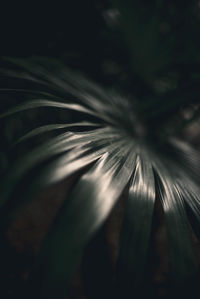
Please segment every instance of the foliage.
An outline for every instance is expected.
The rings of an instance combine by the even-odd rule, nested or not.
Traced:
[[[164,24],[162,20],[166,18],[165,25],[178,27],[182,20],[166,15],[166,1],[153,1],[150,11],[149,4],[141,5],[139,1],[127,1],[126,7],[121,1],[114,1],[114,7],[119,9],[121,21],[120,29],[124,33],[123,37],[129,46],[131,69],[129,80],[136,78],[138,84],[134,94],[134,86],[123,92],[124,81],[116,80],[116,91],[98,86],[82,74],[75,73],[68,69],[62,61],[37,57],[25,59],[9,59],[2,73],[8,79],[1,81],[7,86],[0,90],[11,101],[12,107],[6,104],[1,115],[2,124],[19,114],[23,119],[29,111],[38,110],[42,118],[42,125],[30,125],[31,130],[25,129],[24,135],[16,139],[9,157],[14,157],[3,171],[0,185],[2,229],[5,229],[23,204],[48,186],[78,172],[78,180],[64,203],[43,243],[30,279],[34,286],[38,283],[37,296],[44,298],[67,298],[70,281],[79,264],[85,248],[89,241],[107,219],[124,190],[128,187],[128,195],[120,238],[119,251],[114,280],[115,286],[123,298],[137,294],[141,283],[148,252],[155,201],[160,201],[165,214],[168,239],[168,250],[171,288],[175,294],[179,292],[188,296],[191,291],[195,292],[198,271],[190,235],[190,226],[199,237],[199,152],[180,138],[176,129],[177,123],[182,129],[191,119],[185,120],[179,112],[191,102],[198,108],[199,98],[199,59],[197,42],[192,50],[189,46],[177,59],[180,47],[176,39],[179,30],[169,36],[163,37]],[[194,30],[199,18],[195,22],[190,24],[190,30]],[[184,18],[188,8],[180,16]],[[15,100],[18,105],[12,105]],[[26,195],[22,197],[23,189]],[[21,197],[15,196],[21,192]],[[15,87],[6,87],[10,84]]]

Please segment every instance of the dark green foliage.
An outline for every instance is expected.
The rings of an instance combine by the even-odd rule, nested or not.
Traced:
[[[194,38],[198,32],[199,17],[195,9],[196,3],[189,4],[170,1],[142,1],[114,1],[96,10],[103,12],[104,18],[110,25],[108,36],[112,36],[111,45],[119,38],[123,52],[129,53],[128,60],[120,61],[116,54],[113,59],[120,69],[119,74],[110,77],[102,72],[99,76],[100,82],[106,86],[110,83],[113,88],[103,88],[88,80],[86,75],[75,73],[66,67],[64,56],[60,60],[34,56],[24,59],[6,59],[2,68],[1,99],[5,96],[0,117],[3,126],[2,135],[5,145],[1,153],[0,211],[2,231],[6,229],[22,207],[36,195],[49,186],[75,174],[78,178],[58,212],[56,218],[45,237],[28,282],[29,290],[34,298],[70,298],[70,286],[72,278],[79,266],[86,247],[108,218],[123,192],[127,189],[128,193],[120,237],[119,250],[114,274],[110,283],[119,298],[139,297],[145,270],[148,264],[148,257],[155,203],[159,200],[164,212],[168,239],[169,283],[170,296],[189,294],[191,290],[195,293],[198,274],[197,265],[191,240],[191,227],[199,239],[200,218],[199,193],[199,152],[191,147],[187,142],[180,139],[185,127],[197,119],[199,114],[199,47],[198,40]],[[196,108],[191,118],[185,119],[181,113],[191,104]],[[105,33],[106,24],[98,27]],[[114,13],[114,19],[108,17],[108,13]],[[190,33],[193,43],[188,42]],[[90,68],[84,72],[91,74]],[[121,74],[126,74],[127,82]],[[178,15],[179,7],[183,11]],[[186,17],[187,23],[182,25]]]

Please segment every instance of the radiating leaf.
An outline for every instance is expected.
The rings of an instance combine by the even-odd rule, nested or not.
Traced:
[[[43,133],[44,133],[55,130],[73,127],[84,127],[85,130],[88,127],[99,127],[100,125],[100,124],[89,122],[76,122],[78,123],[62,124],[53,124],[42,126],[32,130],[20,138],[17,142],[18,143],[22,142],[23,141],[32,137],[34,137]]]
[[[53,138],[48,142],[35,149],[23,158],[16,162],[11,171],[5,176],[3,180],[0,184],[0,190],[1,194],[0,207],[4,204],[9,197],[17,183],[21,180],[26,173],[31,170],[31,168],[48,159],[62,153],[67,151],[77,146],[83,146],[84,144],[91,143],[96,140],[98,140],[101,136],[105,139],[111,139],[112,137],[117,135],[116,132],[107,128],[105,129],[99,129],[92,131],[76,134],[70,132],[64,133],[58,136]]]
[[[200,198],[199,196],[200,192],[199,187],[194,184],[194,182],[185,175],[184,174],[184,179],[183,176],[180,180],[180,176],[177,180],[176,183],[176,187],[181,196],[184,200],[186,206],[186,210],[188,213],[188,217],[192,227],[198,239],[200,240]]]
[[[12,114],[26,110],[42,107],[50,107],[61,108],[78,111],[79,112],[81,112],[92,115],[96,115],[94,112],[80,105],[71,103],[64,103],[56,101],[49,100],[43,99],[35,99],[37,100],[32,100],[24,103],[0,115],[0,119],[1,118],[12,115]]]
[[[118,260],[117,278],[116,287],[120,289],[121,295],[125,297],[131,294],[134,296],[137,287],[141,280],[146,260],[151,230],[152,219],[155,200],[155,192],[154,179],[152,167],[147,158],[144,152],[137,157],[134,176],[130,187],[128,199],[125,212],[123,228],[122,229],[119,255]]]
[[[42,58],[33,58],[29,60],[14,60],[19,67],[19,77],[16,72],[8,72],[8,75],[26,79],[27,88],[15,91],[28,94],[25,102],[4,113],[0,117],[12,116],[16,113],[35,108],[48,107],[74,112],[79,116],[79,111],[84,120],[81,124],[77,118],[63,124],[52,124],[36,128],[20,138],[19,142],[34,138],[41,134],[61,129],[65,132],[34,148],[24,156],[19,158],[5,174],[0,183],[0,203],[2,219],[5,210],[11,214],[15,212],[15,207],[20,206],[25,196],[27,201],[37,192],[67,177],[75,172],[85,173],[80,178],[61,209],[54,224],[45,241],[33,277],[37,278],[41,269],[42,297],[47,298],[65,298],[69,282],[81,258],[84,248],[92,236],[104,222],[126,186],[131,182],[120,241],[120,247],[117,271],[118,290],[128,296],[129,291],[133,295],[140,283],[145,265],[153,211],[156,196],[161,202],[164,210],[168,237],[170,276],[171,284],[185,291],[184,283],[192,280],[196,274],[195,260],[189,234],[188,216],[197,236],[200,228],[199,187],[195,184],[199,182],[199,153],[176,139],[163,141],[167,137],[160,129],[156,120],[167,117],[164,112],[168,112],[187,101],[188,93],[181,97],[178,87],[158,95],[153,90],[144,106],[140,101],[144,99],[132,96],[128,99],[114,92],[105,90],[79,75],[75,74],[56,62],[51,62]],[[160,67],[167,65],[169,61],[167,57],[170,46],[159,55],[154,54],[165,48],[165,43],[160,44],[159,18],[153,18],[146,9],[147,22],[141,26],[134,27],[133,51],[137,51],[134,40],[139,40],[139,45],[145,45],[146,41],[151,44],[134,59],[135,70],[149,85],[154,84],[154,76]],[[137,1],[134,12],[135,18],[128,20],[133,24],[141,24],[142,5]],[[24,181],[34,173],[25,188],[27,192],[19,199],[15,197]],[[154,59],[147,63],[148,67],[138,62],[148,60],[151,55]],[[168,98],[172,99],[165,105],[159,104]],[[196,88],[192,98],[198,96],[198,88]],[[88,122],[93,115],[96,123]],[[34,90],[34,83],[38,88],[38,95]],[[135,107],[143,113],[137,115]],[[148,121],[149,127],[145,126],[144,120]],[[29,98],[32,92],[35,100]],[[151,118],[154,122],[151,128]],[[147,34],[154,31],[153,35]]]
[[[196,277],[197,271],[196,263],[194,255],[194,251],[192,245],[188,222],[186,213],[185,208],[184,201],[181,194],[173,182],[173,178],[165,166],[165,167],[160,163],[155,166],[156,180],[156,184],[158,191],[158,195],[161,201],[164,210],[166,223],[168,242],[169,261],[170,273],[170,279],[172,283],[179,291],[184,288],[184,283],[187,282],[189,286],[189,283]]]
[[[83,168],[90,165],[96,161],[104,154],[115,146],[120,146],[123,144],[123,140],[119,139],[113,139],[112,145],[106,138],[102,139],[99,139],[93,142],[93,146],[91,148],[91,143],[85,145],[79,146],[58,157],[54,161],[49,163],[40,170],[38,174],[35,174],[32,178],[31,184],[26,192],[25,197],[23,195],[19,199],[14,197],[14,200],[7,210],[8,211],[3,210],[2,220],[4,220],[4,226],[9,224],[15,218],[21,207],[23,207],[25,200],[27,204],[28,201],[34,198],[40,191],[44,189],[50,185],[65,179],[74,173],[81,170]]]
[[[200,155],[199,151],[194,148],[186,142],[182,140],[175,138],[170,138],[170,143],[173,147],[173,156],[179,164],[179,168],[182,167],[183,171],[187,174],[185,175],[190,175],[194,181],[192,184],[194,184],[195,181],[199,183],[200,181],[199,175],[200,163]],[[184,176],[182,175],[183,180]]]
[[[44,245],[40,258],[40,266],[44,267],[43,295],[52,298],[59,295],[59,298],[65,298],[66,292],[66,284],[70,279],[80,261],[83,249],[93,234],[105,220],[128,182],[133,172],[134,162],[132,151],[129,146],[122,145],[117,151],[114,146],[111,151],[106,153],[102,157],[80,180],[64,205],[58,218]]]

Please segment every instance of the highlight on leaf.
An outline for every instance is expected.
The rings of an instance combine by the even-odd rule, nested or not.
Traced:
[[[160,130],[146,126],[148,115],[139,121],[140,111],[135,103],[137,99],[131,99],[110,91],[106,91],[87,80],[70,73],[63,67],[58,73],[54,74],[43,64],[36,61],[28,62],[19,60],[19,64],[32,79],[36,76],[36,80],[47,87],[47,94],[43,93],[42,100],[40,92],[34,95],[34,99],[29,99],[0,115],[1,121],[3,122],[19,113],[43,107],[57,110],[81,112],[83,121],[79,121],[79,118],[61,123],[47,124],[33,128],[16,142],[14,149],[49,132],[56,131],[57,135],[37,145],[16,160],[1,180],[0,187],[1,198],[0,205],[3,214],[5,210],[9,216],[15,212],[15,208],[23,206],[22,200],[15,199],[15,206],[10,204],[15,196],[15,192],[23,181],[35,168],[39,167],[39,172],[32,176],[27,185],[27,203],[31,197],[31,193],[37,194],[49,186],[66,178],[75,173],[79,173],[78,179],[65,201],[60,208],[43,242],[30,278],[31,283],[39,285],[33,294],[42,298],[67,298],[72,277],[81,263],[81,259],[90,240],[106,222],[124,190],[128,187],[128,193],[120,235],[118,255],[112,282],[121,295],[137,294],[141,287],[142,281],[147,263],[152,230],[152,223],[154,215],[155,202],[160,201],[164,212],[167,230],[170,285],[176,290],[180,288],[185,291],[185,281],[195,281],[197,274],[197,267],[190,237],[190,221],[197,236],[199,237],[200,220],[199,215],[199,199],[198,172],[194,167],[199,153],[177,138],[166,135],[160,139]],[[59,97],[54,99],[54,91],[49,99],[50,90],[55,91],[60,88]],[[75,98],[69,102],[69,95]],[[94,117],[90,122],[89,116]]]

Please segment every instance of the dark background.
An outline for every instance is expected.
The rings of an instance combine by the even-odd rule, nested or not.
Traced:
[[[106,22],[104,15],[111,5],[108,1],[84,1],[77,0],[73,1],[65,1],[63,5],[53,1],[47,5],[37,3],[33,1],[27,1],[26,4],[12,3],[8,4],[1,9],[1,21],[0,36],[1,40],[0,53],[2,57],[6,56],[15,57],[29,57],[35,55],[52,57],[56,57],[65,61],[68,66],[87,72],[96,78],[100,79],[107,66],[106,65],[107,60],[112,60],[117,58],[122,62],[126,57],[120,44],[121,42],[116,38],[111,25]]]
[[[200,60],[200,42],[199,37],[200,29],[199,22],[200,10],[199,1],[195,0],[190,1],[154,0],[149,1],[145,0],[141,1],[99,0],[94,1],[90,0],[74,0],[61,3],[54,1],[48,3],[29,1],[23,3],[11,1],[1,5],[0,14],[0,49],[1,65],[4,65],[4,57],[17,57],[28,58],[33,56],[54,57],[62,60],[66,65],[75,70],[85,74],[105,87],[122,89],[124,93],[134,92],[134,94],[144,98],[149,96],[152,90],[162,90],[162,81],[160,85],[160,74],[165,75],[170,72],[174,74],[170,80],[170,85],[179,83],[185,86],[190,79],[191,72],[196,74]],[[157,23],[155,28],[148,22],[155,19]],[[139,29],[139,35],[134,35],[134,28]],[[123,23],[119,14],[117,7],[123,15]],[[158,38],[154,40],[154,35],[158,30]],[[139,15],[139,20],[135,25],[134,20]],[[153,72],[157,74],[152,80],[151,76]]]

